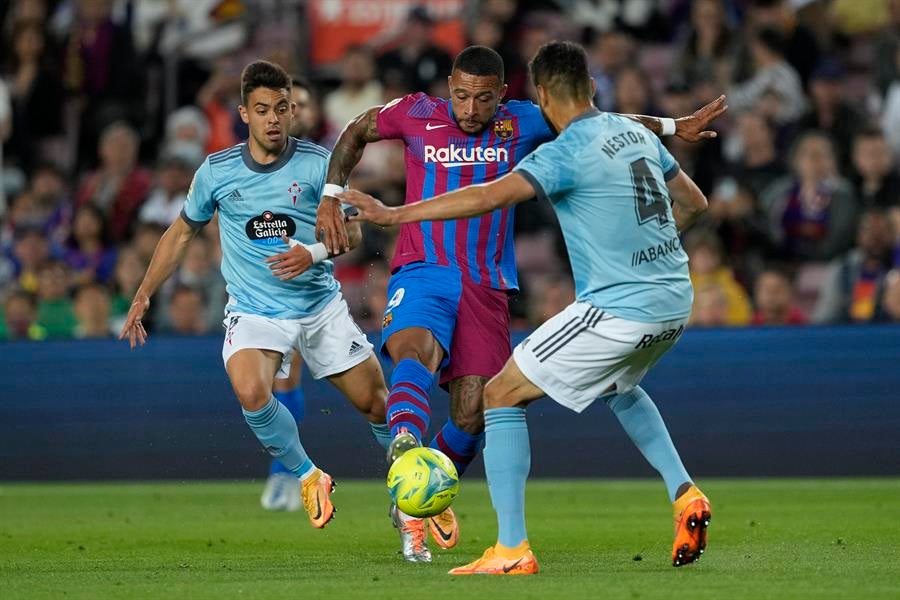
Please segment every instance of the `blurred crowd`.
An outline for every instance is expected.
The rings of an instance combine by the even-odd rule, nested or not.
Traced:
[[[679,116],[726,92],[730,113],[715,124],[719,138],[693,146],[668,137],[666,145],[709,197],[709,212],[684,238],[696,293],[692,324],[705,327],[900,322],[900,0],[460,0],[467,42],[496,48],[506,61],[508,98],[532,98],[526,62],[543,42],[562,38],[580,41],[587,49],[600,110]],[[345,123],[364,109],[418,89],[445,96],[453,54],[433,42],[434,14],[428,2],[411,3],[398,30],[348,48],[339,64],[311,69],[306,0],[12,0],[0,6],[0,170],[0,339],[103,338],[117,332],[161,234],[178,216],[194,172],[206,155],[244,140],[247,132],[238,115],[240,69],[256,57],[274,60],[296,75],[294,98],[298,105],[294,133],[330,148]],[[511,302],[515,326],[535,326],[574,300],[564,245],[550,206],[528,202],[516,211],[516,246],[522,290]],[[152,302],[151,334],[196,335],[219,332],[227,292],[218,270],[220,248],[215,220],[194,240],[182,265]],[[368,328],[379,328],[395,231],[367,228],[364,245],[337,261],[336,271],[355,316]],[[370,145],[350,183],[395,205],[404,199],[403,146],[395,141]]]

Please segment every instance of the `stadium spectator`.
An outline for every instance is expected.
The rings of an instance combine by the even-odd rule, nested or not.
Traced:
[[[715,282],[706,284],[701,287],[695,287],[694,300],[690,321],[690,326],[703,328],[724,327],[728,325],[728,301],[725,290]]]
[[[539,326],[575,301],[575,289],[571,278],[567,276],[559,276],[546,280],[536,293],[532,293],[529,309],[529,326],[534,327]]]
[[[756,109],[763,110],[765,115],[782,126],[795,122],[803,115],[807,105],[800,77],[790,64],[784,59],[784,40],[781,33],[773,29],[762,29],[753,33],[750,40],[750,48],[754,67],[753,74],[747,81],[733,85],[728,91],[729,105],[734,111],[744,111]]]
[[[884,28],[877,37],[874,49],[873,77],[880,93],[886,95],[891,86],[900,74],[898,70],[896,58],[900,49],[900,0],[890,0],[888,4],[889,10],[889,21],[884,24]]]
[[[736,126],[731,137],[732,143],[726,148],[731,156],[728,165],[728,171],[738,184],[750,191],[753,196],[758,198],[769,183],[787,174],[787,169],[780,157],[776,144],[776,132],[771,122],[758,112],[748,111],[736,114]]]
[[[163,147],[170,147],[175,144],[190,144],[196,147],[198,153],[204,154],[210,137],[210,128],[206,117],[201,110],[193,106],[184,106],[171,113],[166,119]]]
[[[348,122],[369,108],[383,103],[383,87],[376,77],[374,56],[369,48],[358,45],[346,49],[341,68],[342,83],[337,89],[326,95],[323,105],[325,118],[330,132],[340,132]]]
[[[760,198],[761,206],[768,216],[771,238],[785,258],[799,260],[830,260],[851,247],[857,219],[857,204],[850,184],[839,176],[832,143],[825,133],[809,131],[802,134],[795,143],[792,154],[793,174],[777,180],[765,189]]]
[[[3,304],[3,314],[0,320],[0,340],[25,340],[38,341],[46,338],[47,332],[37,322],[37,305],[34,295],[22,290],[14,290],[6,298]]]
[[[883,132],[877,128],[869,127],[856,132],[853,140],[852,153],[852,161],[855,173],[854,181],[858,197],[862,208],[875,207],[886,208],[890,206],[900,205],[900,180],[894,162],[892,151]]]
[[[205,300],[205,311],[208,330],[212,330],[221,325],[227,300],[227,294],[225,288],[225,282],[218,268],[218,263],[213,260],[211,244],[208,239],[202,236],[196,236],[189,245],[182,262],[172,279],[176,286],[186,286],[198,291]],[[160,294],[161,303],[171,301],[171,291],[170,294]]]
[[[152,182],[152,174],[137,164],[138,152],[140,141],[136,130],[124,122],[116,122],[104,129],[99,141],[98,152],[100,159],[100,167],[88,175],[79,187],[75,197],[76,208],[90,202],[96,205],[103,213],[109,230],[110,238],[117,243],[123,241],[128,234],[131,224],[148,195]]]
[[[38,289],[38,272],[40,268],[50,257],[50,245],[41,231],[33,227],[22,227],[16,230],[12,247],[12,256],[14,280],[21,289],[31,293],[36,293]]]
[[[13,111],[10,136],[6,145],[6,156],[15,161],[28,174],[43,157],[42,147],[48,138],[62,134],[61,88],[59,76],[54,70],[48,55],[47,41],[42,22],[31,20],[16,22],[13,27],[12,55],[3,73],[8,82]]]
[[[205,300],[199,291],[188,286],[178,285],[172,292],[168,306],[166,326],[159,328],[165,333],[184,336],[203,335],[210,332],[204,309]]]
[[[69,188],[64,173],[56,164],[45,162],[38,164],[32,172],[29,189],[36,210],[40,211],[41,217],[41,228],[49,238],[51,244],[63,245],[68,237],[72,218],[71,192]]]
[[[198,147],[188,142],[173,142],[163,151],[159,161],[156,177],[156,185],[150,193],[145,203],[141,206],[138,217],[141,222],[151,222],[167,227],[179,216],[195,171],[206,158]]]
[[[75,294],[74,305],[74,313],[78,321],[73,336],[80,339],[91,338],[109,338],[112,334],[110,326],[111,303],[108,288],[95,283],[89,283],[78,288]]]
[[[816,323],[866,322],[873,320],[884,279],[890,267],[891,225],[884,211],[877,209],[869,209],[861,217],[857,233],[855,248],[834,261],[830,267],[830,273],[816,307],[813,318]]]
[[[116,265],[113,273],[112,284],[113,295],[111,299],[111,312],[112,318],[115,322],[110,329],[118,331],[121,323],[116,324],[120,317],[123,323],[135,292],[140,284],[146,266],[133,246],[124,246],[118,250]]]
[[[80,117],[76,162],[80,167],[88,161],[106,124],[119,119],[137,119],[139,102],[143,95],[143,78],[135,75],[140,72],[129,26],[113,21],[111,0],[78,0],[74,3],[75,18],[63,42],[62,77],[64,88]]]
[[[71,281],[71,273],[66,263],[58,259],[51,259],[41,265],[38,271],[37,308],[37,322],[46,332],[48,338],[72,338],[77,324],[72,302],[69,296]]]
[[[306,78],[295,76],[292,80],[291,99],[295,106],[294,117],[291,124],[290,135],[302,139],[319,140],[325,134],[322,111],[316,92],[311,83]]]
[[[67,243],[63,254],[63,258],[72,272],[74,285],[80,285],[93,282],[105,283],[111,276],[116,262],[116,251],[109,244],[102,212],[92,204],[84,204],[76,210],[73,221],[71,236]]]
[[[743,287],[737,282],[731,269],[723,263],[723,248],[716,234],[698,229],[689,236],[684,245],[689,257],[690,276],[694,288],[714,287],[717,293],[721,294],[722,299],[712,298],[715,294],[710,292],[709,305],[703,308],[709,311],[708,319],[712,320],[719,319],[719,311],[721,307],[721,323],[716,322],[716,325],[743,326],[750,322],[752,311],[749,297]],[[695,296],[695,313],[700,309]]]
[[[795,14],[790,0],[751,0],[745,24],[750,29],[770,28],[780,33],[783,40],[784,54],[786,60],[799,75],[804,86],[821,55],[821,48],[814,32],[808,27],[800,22]],[[747,78],[751,69],[749,57],[752,52],[745,46],[739,54],[736,80],[741,81]]]
[[[795,306],[793,285],[790,279],[784,272],[774,269],[767,269],[758,276],[754,285],[754,302],[755,308],[751,324],[757,326],[803,325],[807,323],[807,318],[799,308]]]
[[[674,66],[675,77],[681,82],[715,81],[720,78],[720,71],[723,65],[728,66],[734,52],[734,33],[729,25],[722,0],[696,0],[691,3],[690,25],[678,44],[681,48]]]
[[[597,33],[592,29],[586,33],[588,47],[589,67],[593,79],[596,83],[594,102],[600,110],[611,111],[615,104],[615,86],[617,74],[628,64],[632,64],[635,57],[635,47],[632,39],[623,32],[615,30]]]
[[[198,93],[196,103],[202,110],[206,118],[209,132],[205,150],[207,154],[213,153],[232,146],[240,141],[236,132],[240,129],[246,137],[246,129],[241,127],[233,107],[240,103],[240,77],[232,62],[226,57],[222,57],[214,61],[213,71]]]
[[[900,323],[900,270],[894,269],[886,275],[878,313],[878,320],[883,322]]]
[[[765,258],[770,252],[766,216],[760,209],[756,199],[750,190],[738,184],[733,177],[725,177],[716,184],[708,198],[708,209],[703,220],[714,230],[724,246],[724,254],[728,256],[737,279],[747,281],[752,280],[752,274],[760,270]]]
[[[3,160],[3,146],[12,133],[12,109],[8,87],[1,77],[0,79],[0,175],[2,175],[2,179],[0,179],[0,217],[2,217],[6,211],[7,207],[6,197],[9,190],[7,190],[8,185]]]
[[[844,98],[843,86],[846,79],[846,72],[839,62],[833,59],[827,59],[817,66],[812,73],[809,83],[810,94],[812,101],[809,111],[798,123],[798,131],[817,130],[827,133],[835,144],[840,170],[847,175],[851,172],[850,155],[854,133],[865,121],[865,116]]]
[[[156,223],[140,223],[136,226],[132,241],[132,245],[137,252],[140,259],[145,265],[148,264],[159,240],[165,231],[164,227]]]
[[[628,66],[618,72],[615,88],[615,111],[624,114],[636,114],[655,115],[660,113],[653,103],[653,95],[648,75],[638,67]]]
[[[434,21],[425,6],[415,6],[409,12],[404,26],[395,43],[396,47],[380,56],[377,64],[386,87],[422,91],[435,95],[447,97],[446,75],[451,71],[452,60],[447,52],[432,42]],[[354,113],[363,112],[368,106]]]

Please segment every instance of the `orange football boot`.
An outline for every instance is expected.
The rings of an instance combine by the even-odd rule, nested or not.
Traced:
[[[672,553],[673,566],[678,567],[699,560],[706,547],[707,541],[707,530],[711,517],[711,507],[707,498],[696,486],[693,485],[673,503],[674,513],[675,535]]]
[[[332,476],[317,468],[315,473],[302,482],[302,494],[303,504],[313,527],[322,529],[334,516],[335,510],[330,498],[335,486]]]
[[[427,519],[431,535],[440,548],[445,549],[450,549],[457,545],[459,534],[459,528],[458,523],[452,508],[449,507],[441,513]]]
[[[528,575],[537,574],[539,570],[538,563],[526,539],[518,547],[510,548],[497,544],[487,549],[480,558],[466,565],[449,570],[449,574],[454,575]]]

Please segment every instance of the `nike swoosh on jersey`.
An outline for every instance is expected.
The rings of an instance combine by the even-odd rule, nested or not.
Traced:
[[[449,533],[445,533],[434,518],[431,518],[432,523],[442,539],[449,542],[452,537],[452,531]]]
[[[449,126],[446,124],[432,125],[428,122],[425,127],[427,131],[429,131],[445,127]]]
[[[519,565],[519,563],[524,559],[520,558],[518,560],[511,564],[503,567],[503,569],[502,569],[504,573],[508,573],[517,566]]]

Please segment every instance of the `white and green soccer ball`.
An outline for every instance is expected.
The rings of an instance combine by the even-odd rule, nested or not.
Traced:
[[[434,516],[444,511],[459,494],[459,478],[453,462],[443,453],[432,448],[420,447],[408,450],[393,463],[388,474],[387,483],[392,499],[401,511],[413,517],[421,518]]]

